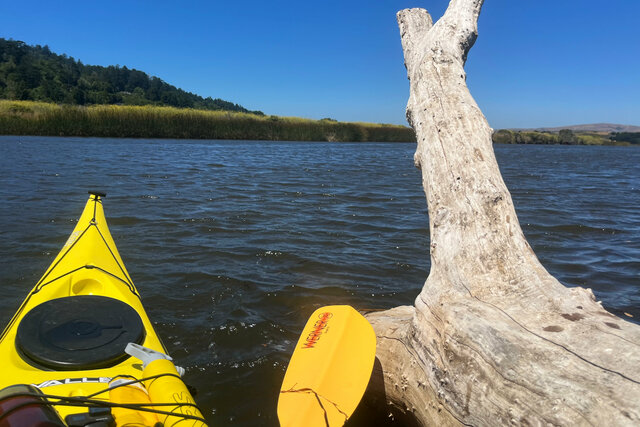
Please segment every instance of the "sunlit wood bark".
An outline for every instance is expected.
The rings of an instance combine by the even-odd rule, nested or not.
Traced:
[[[640,425],[640,327],[606,312],[588,289],[564,287],[544,269],[527,242],[520,227],[509,191],[504,184],[493,152],[490,127],[467,88],[463,65],[477,35],[477,22],[483,0],[452,0],[444,16],[435,25],[425,9],[408,9],[397,13],[410,86],[407,116],[419,139],[414,161],[420,169],[429,212],[431,270],[415,305],[367,315],[378,335],[378,386],[393,406],[412,414],[423,425],[503,425],[507,424],[556,425]]]

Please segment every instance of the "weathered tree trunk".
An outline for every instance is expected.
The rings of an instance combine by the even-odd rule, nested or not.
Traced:
[[[407,116],[418,137],[415,164],[421,169],[429,213],[431,248],[431,271],[414,307],[402,307],[368,315],[378,335],[378,382],[371,385],[384,392],[389,403],[411,414],[423,425],[502,425],[506,424],[557,425],[640,425],[640,328],[605,311],[587,288],[565,288],[545,270],[529,246],[520,227],[510,194],[504,184],[493,152],[490,127],[467,88],[463,68],[467,54],[477,37],[477,21],[483,0],[452,0],[445,14],[434,26],[427,11],[414,8],[397,13],[410,85]]]

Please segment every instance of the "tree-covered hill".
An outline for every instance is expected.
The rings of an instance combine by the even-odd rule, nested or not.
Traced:
[[[0,99],[40,101],[79,105],[96,104],[151,105],[163,105],[184,108],[246,112],[262,114],[258,111],[249,111],[240,105],[219,99],[206,98],[177,88],[156,77],[152,77],[141,71],[118,66],[99,66],[85,65],[80,61],[66,55],[59,55],[51,52],[48,46],[30,46],[21,41],[0,38]]]

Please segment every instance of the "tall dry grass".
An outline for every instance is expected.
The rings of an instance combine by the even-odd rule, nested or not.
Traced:
[[[364,142],[368,141],[391,142],[416,141],[413,130],[405,126],[359,123],[347,123],[330,120],[313,120],[290,117],[264,116],[234,112],[181,109],[172,107],[107,105],[83,106],[60,105],[27,101],[16,101],[0,100],[0,134],[10,135],[78,136],[152,138],[207,139],[280,140],[315,141],[343,141]]]

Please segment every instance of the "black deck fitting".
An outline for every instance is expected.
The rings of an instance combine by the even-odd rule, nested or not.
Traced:
[[[89,189],[88,194],[103,198],[107,197],[106,196],[106,193],[95,190],[90,190]]]

